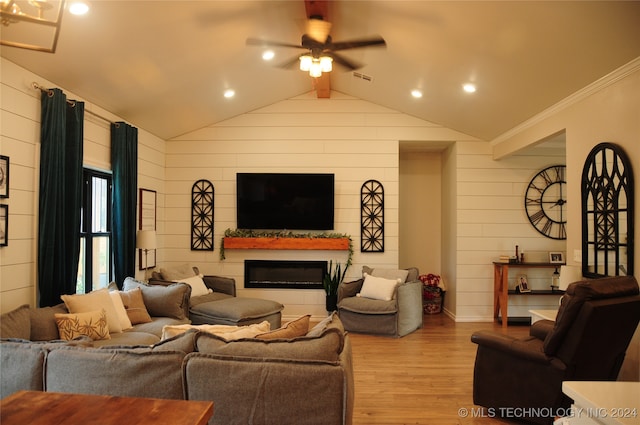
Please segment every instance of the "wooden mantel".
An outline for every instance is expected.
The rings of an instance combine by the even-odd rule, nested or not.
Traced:
[[[258,249],[281,250],[349,250],[349,238],[301,238],[271,237],[224,237],[224,249]]]

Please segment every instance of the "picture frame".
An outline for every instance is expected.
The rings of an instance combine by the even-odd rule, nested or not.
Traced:
[[[156,230],[156,215],[157,191],[141,188],[139,190],[139,230]],[[139,249],[139,270],[152,269],[156,267],[156,249],[148,250],[146,257],[147,261],[144,261],[143,256],[143,251]]]
[[[519,293],[526,293],[531,292],[531,289],[528,283],[527,275],[523,274],[519,274],[517,277],[516,283],[516,287]]]
[[[564,256],[563,252],[549,252],[549,263],[554,264],[564,264],[565,262]]]
[[[8,246],[8,221],[9,217],[8,210],[8,205],[0,205],[0,247]]]
[[[0,155],[0,198],[9,198],[9,175],[10,169],[9,167],[10,161],[8,156]]]

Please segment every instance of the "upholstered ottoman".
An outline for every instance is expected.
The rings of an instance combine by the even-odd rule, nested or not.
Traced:
[[[193,324],[215,324],[241,326],[258,323],[265,321],[269,321],[272,330],[281,327],[281,312],[285,306],[277,302],[269,300],[253,298],[230,297],[220,300],[201,303],[191,306],[190,311],[190,318]]]

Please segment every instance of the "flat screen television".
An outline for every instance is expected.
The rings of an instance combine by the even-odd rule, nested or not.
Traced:
[[[334,226],[334,174],[293,173],[237,173],[237,225],[238,229],[293,230],[332,230]]]

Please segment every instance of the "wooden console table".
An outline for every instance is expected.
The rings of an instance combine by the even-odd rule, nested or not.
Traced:
[[[121,425],[125,424],[148,425],[206,425],[213,414],[213,401],[196,401],[141,398],[31,391],[19,391],[1,400],[0,413],[0,424],[5,425],[55,425],[59,424],[70,425],[82,425],[96,423],[103,425]]]
[[[558,268],[563,264],[547,263],[510,263],[494,262],[494,320],[501,318],[503,328],[506,328],[508,324],[508,295],[517,293],[514,291],[509,291],[509,268]],[[562,295],[565,291],[557,290],[532,290],[532,291],[521,295]]]

